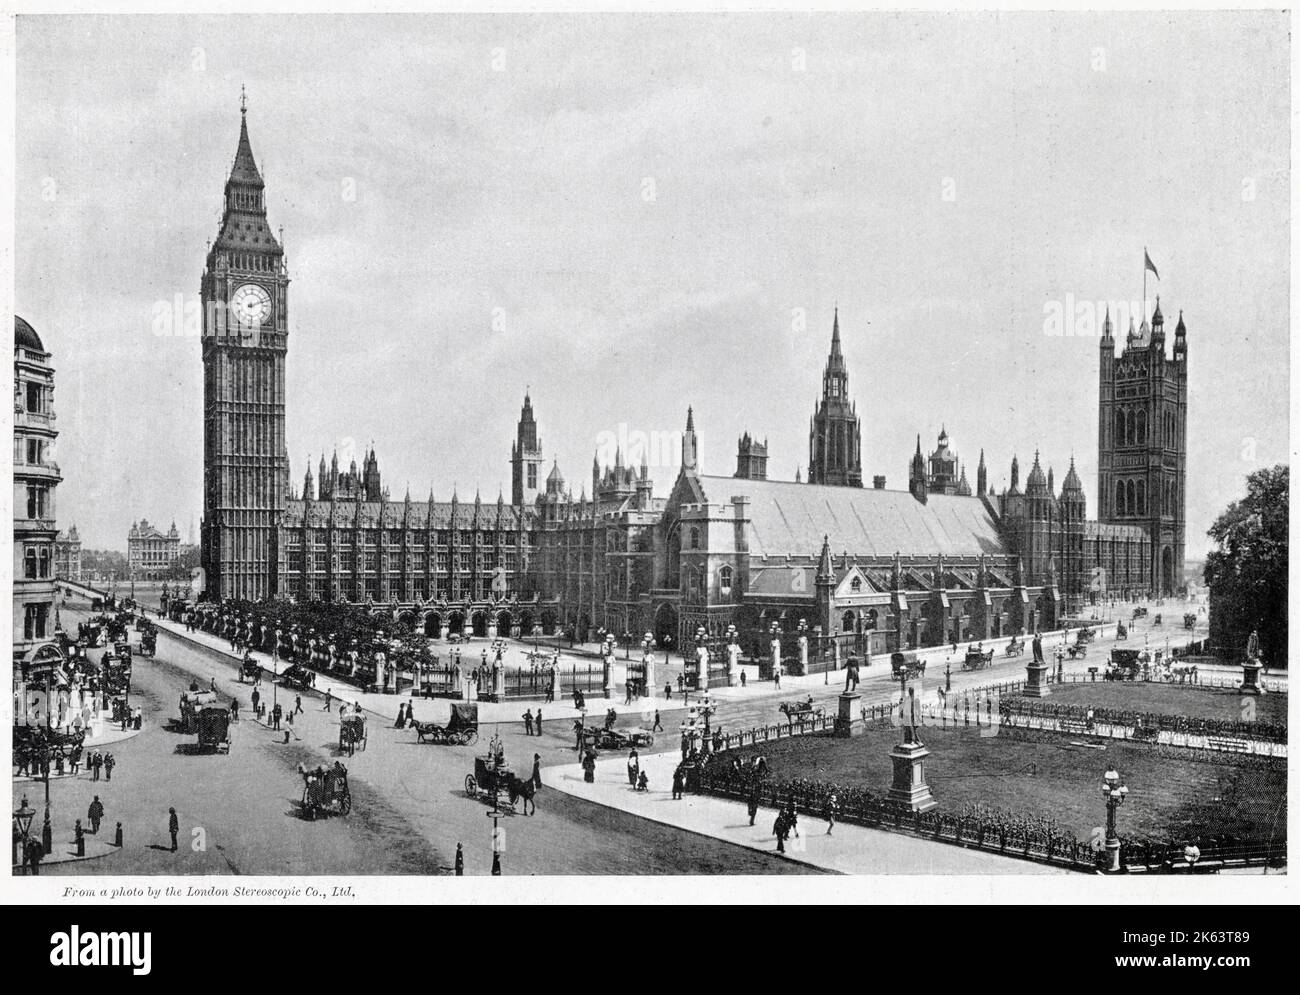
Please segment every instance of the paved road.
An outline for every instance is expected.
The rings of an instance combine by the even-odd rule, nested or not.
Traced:
[[[250,686],[238,683],[233,665],[163,632],[155,660],[136,660],[132,701],[145,707],[146,732],[113,750],[119,762],[111,784],[80,779],[53,786],[56,835],[71,838],[72,819],[83,815],[94,793],[99,793],[107,810],[107,832],[122,819],[128,844],[120,854],[88,863],[51,868],[53,873],[94,874],[158,873],[175,874],[446,873],[458,840],[464,843],[467,874],[488,874],[491,862],[491,825],[486,804],[466,798],[463,785],[477,748],[416,745],[415,734],[371,717],[368,749],[342,761],[349,767],[355,807],[349,817],[306,822],[296,812],[302,784],[295,765],[331,762],[337,751],[337,712],[324,713],[320,699],[305,697],[290,742],[248,719]],[[502,820],[505,874],[806,873],[809,868],[543,789],[535,816],[508,816]],[[222,698],[238,697],[244,718],[235,728],[231,756],[190,756],[176,751],[194,739],[166,730],[165,723],[176,714],[179,695],[193,678],[205,686],[215,676]],[[520,771],[530,770],[534,751],[548,764],[572,761],[571,736],[557,721],[543,737],[524,737],[518,723],[503,731],[509,761]],[[182,851],[175,855],[165,848],[167,807],[176,806],[182,823]],[[206,832],[206,850],[185,851],[185,841],[196,826]],[[277,694],[282,704],[293,706],[293,695]]]

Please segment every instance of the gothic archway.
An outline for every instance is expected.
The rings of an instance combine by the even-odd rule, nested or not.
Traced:
[[[1169,546],[1165,546],[1162,551],[1161,558],[1161,581],[1163,593],[1169,594],[1175,590],[1174,561],[1173,549]]]
[[[657,644],[662,647],[668,645],[665,641],[665,637],[669,638],[675,643],[677,639],[678,629],[678,613],[675,607],[668,603],[662,603],[655,612],[653,631]]]
[[[424,622],[424,632],[426,636],[432,637],[436,637],[440,635],[442,622],[441,617],[438,612],[430,612],[425,615]]]
[[[481,610],[473,612],[471,616],[471,625],[473,635],[477,637],[487,637],[488,621],[487,613]]]
[[[557,613],[552,609],[544,609],[541,613],[541,619],[540,623],[542,627],[544,635],[550,636],[555,634],[557,619]]]
[[[447,629],[450,634],[462,634],[464,630],[465,618],[463,611],[455,610],[449,614],[448,618]]]

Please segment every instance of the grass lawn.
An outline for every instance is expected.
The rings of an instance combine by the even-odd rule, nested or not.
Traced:
[[[1064,704],[1119,709],[1229,721],[1245,721],[1244,707],[1254,708],[1254,715],[1249,721],[1286,724],[1287,719],[1288,695],[1279,693],[1245,696],[1234,690],[1205,688],[1169,684],[1138,682],[1099,682],[1069,683],[1052,686],[1052,693],[1045,701]]]
[[[1104,750],[1072,745],[1069,736],[1041,742],[1016,741],[1006,736],[982,736],[974,727],[948,731],[927,726],[922,739],[933,755],[926,761],[926,778],[942,809],[956,814],[967,802],[1052,818],[1083,841],[1105,822],[1105,807],[1100,795],[1101,775],[1114,764],[1131,790],[1119,814],[1120,833],[1158,837],[1230,833],[1241,837],[1285,836],[1286,771],[1269,769],[1257,763],[1222,765],[1158,755],[1148,747],[1103,740]],[[736,750],[739,755],[765,755],[776,780],[801,777],[863,787],[884,793],[891,783],[892,765],[887,755],[900,738],[899,730],[874,726],[857,739],[838,739],[828,735],[793,737]]]

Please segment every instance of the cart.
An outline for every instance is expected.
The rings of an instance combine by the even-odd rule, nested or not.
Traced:
[[[1016,637],[1012,637],[1005,649],[1005,656],[1009,657],[1023,654],[1025,650],[1025,642],[1022,638]]]
[[[787,701],[780,704],[779,709],[791,726],[797,722],[802,726],[804,722],[811,719],[820,718],[824,715],[824,707],[815,706],[810,695],[805,701]]]
[[[1136,680],[1142,668],[1142,651],[1135,649],[1111,649],[1110,660],[1105,672],[1105,679],[1111,681]]]
[[[346,767],[338,760],[330,768],[319,766],[311,771],[300,766],[299,770],[305,782],[301,804],[303,814],[312,821],[322,815],[349,814],[352,804]]]
[[[600,727],[586,727],[584,731],[584,745],[589,745],[599,750],[623,750],[653,747],[654,739],[653,734],[644,730],[622,730]]]
[[[339,749],[340,753],[345,752],[352,757],[358,749],[364,752],[367,742],[367,734],[364,714],[353,714],[344,717],[340,722]]]
[[[239,674],[239,679],[242,684],[246,679],[250,682],[255,683],[259,681],[263,673],[263,668],[250,656],[246,656],[242,662]]]
[[[508,765],[497,766],[490,756],[475,756],[474,772],[466,775],[465,782],[466,793],[470,798],[490,800],[494,809],[499,808],[500,796],[502,791],[508,792],[514,775]]]
[[[971,646],[967,651],[962,662],[962,670],[978,670],[987,668],[992,666],[994,657],[994,650],[989,648],[986,652]]]
[[[193,734],[199,732],[199,713],[205,707],[217,704],[217,694],[210,690],[191,690],[183,693],[180,699],[180,723],[182,731],[187,734]]]
[[[141,655],[152,658],[156,655],[157,633],[155,629],[151,628],[142,634],[141,639],[141,647],[140,651]]]
[[[226,708],[208,704],[197,711],[198,748],[202,751],[229,754],[231,745],[230,714]]]
[[[444,726],[431,722],[411,722],[417,733],[417,742],[421,743],[427,741],[441,745],[473,745],[478,739],[478,720],[477,705],[473,703],[451,703],[451,714],[448,724]]]
[[[894,679],[904,679],[911,680],[925,673],[925,661],[920,659],[916,652],[894,652],[891,657],[891,663]]]

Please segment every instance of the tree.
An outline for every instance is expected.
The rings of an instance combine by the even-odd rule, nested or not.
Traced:
[[[200,565],[200,553],[198,545],[192,546],[182,546],[178,555],[168,567],[163,579],[188,582],[191,578],[192,570]]]
[[[1231,503],[1207,533],[1219,546],[1208,555],[1203,577],[1210,591],[1211,641],[1233,658],[1242,655],[1251,630],[1258,630],[1264,665],[1271,667],[1286,666],[1287,656],[1289,467],[1280,465],[1248,474],[1246,497]]]

